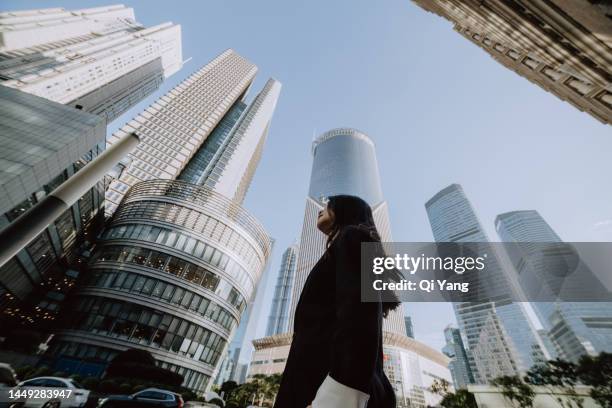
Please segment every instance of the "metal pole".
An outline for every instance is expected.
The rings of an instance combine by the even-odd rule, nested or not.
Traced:
[[[140,140],[136,134],[131,133],[112,145],[53,191],[0,232],[0,268],[42,232],[56,219],[108,173],[119,161],[136,147]]]

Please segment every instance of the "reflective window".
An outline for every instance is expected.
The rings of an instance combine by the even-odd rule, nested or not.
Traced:
[[[223,338],[207,329],[183,319],[160,313],[139,305],[103,298],[84,296],[75,301],[75,311],[70,315],[69,327],[73,329],[91,331],[145,345],[153,345],[214,365],[218,362],[226,342]],[[116,308],[120,309],[119,318],[113,320],[110,311]],[[84,348],[77,353],[76,349],[70,353],[83,357],[87,352]]]
[[[121,258],[125,262],[152,267],[157,270],[162,264],[165,271],[216,293],[225,298],[242,312],[246,303],[244,298],[238,290],[225,281],[224,286],[220,287],[221,280],[218,275],[199,266],[188,262],[182,259],[156,251],[137,247],[104,246],[94,255],[94,260],[105,261],[115,261],[120,262]],[[132,273],[128,276],[122,272],[116,280],[112,277],[95,275],[95,286],[112,287],[141,292],[145,284],[145,278],[141,277],[135,281],[136,277]],[[213,257],[221,263],[224,259],[221,252],[211,249],[214,253]],[[147,286],[144,291],[149,294],[153,287]],[[246,286],[248,282],[238,279],[239,283]],[[103,282],[97,279],[108,279]],[[244,279],[245,274],[239,275]]]

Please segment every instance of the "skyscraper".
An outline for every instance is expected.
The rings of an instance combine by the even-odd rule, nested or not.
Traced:
[[[371,206],[375,222],[384,243],[392,241],[387,205],[382,193],[374,143],[368,136],[358,130],[347,128],[337,128],[324,133],[315,140],[312,145],[313,163],[300,242],[293,290],[289,329],[292,330],[295,311],[303,286],[309,273],[325,250],[326,236],[316,228],[316,221],[319,211],[325,207],[324,199],[330,195],[347,194],[359,196]],[[398,308],[390,313],[384,324],[385,330],[404,335],[406,333],[402,310]]]
[[[0,85],[0,190],[0,230],[5,228],[42,200],[52,191],[102,152],[107,124],[103,118],[71,108],[55,102]],[[7,329],[13,324],[30,324],[53,321],[68,290],[73,286],[79,271],[76,249],[93,238],[100,229],[103,221],[102,207],[104,183],[100,182],[65,212],[0,269],[0,326]]]
[[[404,319],[405,321],[406,335],[411,338],[414,338],[414,332],[413,327],[412,320],[410,316],[405,316]]]
[[[443,353],[450,358],[449,368],[452,376],[455,389],[466,389],[468,384],[472,384],[475,382],[460,331],[456,328],[449,325],[445,328],[444,333],[446,344],[443,349]]]
[[[535,296],[534,291],[541,291],[545,288],[552,288],[552,293],[556,293],[557,288],[566,288],[570,290],[577,288],[595,288],[601,285],[596,277],[581,260],[576,266],[583,269],[579,273],[561,277],[555,267],[561,263],[565,266],[568,251],[551,251],[552,248],[563,249],[567,246],[537,211],[531,210],[506,212],[497,216],[495,222],[497,232],[503,241],[514,243],[515,253],[510,254],[522,289],[529,298]],[[589,354],[594,355],[603,351],[612,352],[612,304],[607,302],[554,302],[549,302],[532,302],[534,309],[547,333],[548,337],[559,352],[559,357],[576,362],[582,355]]]
[[[459,327],[466,341],[471,368],[477,383],[485,383],[500,375],[514,375],[525,371],[542,357],[543,347],[521,304],[512,302],[513,287],[501,265],[500,260],[492,247],[488,246],[487,272],[491,279],[479,284],[496,285],[497,290],[509,295],[490,302],[469,302],[453,303]],[[452,184],[434,195],[425,205],[435,242],[473,242],[486,243],[490,242],[461,186],[457,184]]]
[[[301,238],[299,242],[288,329],[288,333],[275,334],[253,341],[255,348],[248,375],[283,373],[292,339],[293,322],[296,305],[305,281],[313,266],[325,251],[326,236],[316,228],[316,220],[319,211],[325,207],[325,197],[341,194],[357,195],[367,201],[372,208],[374,220],[383,241],[388,242],[392,240],[387,205],[382,193],[374,143],[367,135],[355,129],[347,128],[337,128],[324,133],[314,140],[312,148],[313,160],[309,192],[307,198]],[[450,382],[452,378],[448,369],[448,358],[441,353],[416,340],[407,337],[403,307],[391,312],[383,322],[383,350],[384,368],[396,393],[398,407],[403,408],[438,404],[441,398],[428,391],[434,379],[443,378]]]
[[[612,26],[610,22],[612,10],[608,0],[579,1],[563,0],[534,1],[530,0],[492,0],[488,1],[442,0],[413,0],[417,5],[450,21],[458,33],[487,52],[501,64],[604,123],[612,123],[612,98],[611,85]]]
[[[210,157],[205,153],[212,151],[215,155],[219,138],[225,142],[238,141],[238,137],[228,138],[229,132],[240,117],[247,128],[265,126],[268,122],[259,120],[250,125],[251,117],[256,112],[261,118],[275,102],[274,98],[266,98],[267,104],[261,109],[252,111],[250,115],[242,115],[240,109],[246,109],[242,101],[257,72],[256,66],[231,50],[226,50],[203,67],[192,74],[186,79],[147,108],[110,137],[107,141],[110,145],[127,133],[136,132],[141,138],[141,144],[125,161],[118,169],[106,193],[106,212],[108,216],[114,212],[129,188],[139,181],[160,179],[171,180],[178,178],[184,168],[185,172],[182,178],[203,186],[206,179],[198,179],[193,170],[185,169],[193,156],[198,152],[197,167],[202,168],[204,164],[212,166],[214,155]],[[223,123],[214,136],[203,149],[199,150],[203,143],[231,109],[228,123]],[[268,90],[264,89],[264,93],[271,91],[277,94],[280,84],[273,81]],[[254,150],[257,146],[251,146],[251,138],[241,145],[241,149]],[[242,160],[233,160],[235,166],[242,166],[246,163],[243,156]],[[208,181],[209,185],[220,175],[213,172]],[[230,155],[232,147],[230,143],[223,149]],[[242,177],[242,174],[232,174],[224,177]],[[239,184],[234,183],[233,188],[238,189]],[[275,84],[274,89],[269,89]]]
[[[70,179],[75,173],[105,150],[104,136],[106,124],[154,91],[164,79],[177,71],[182,66],[181,35],[180,27],[169,23],[147,28],[135,22],[133,9],[119,5],[69,11],[61,8],[0,12],[0,81],[7,104],[16,110],[10,115],[23,115],[20,119],[6,115],[2,116],[3,135],[12,140],[3,142],[9,173],[30,166],[40,158],[46,158],[42,166],[34,166],[36,179],[25,173],[19,203],[14,200],[16,190],[11,192],[12,209],[4,208],[3,224],[12,223],[20,214],[39,202],[56,187]],[[23,288],[31,285],[31,289],[14,298],[27,298],[26,304],[20,302],[7,310],[28,323],[53,320],[68,291],[73,285],[86,261],[87,249],[103,225],[104,179],[93,187],[13,259],[2,267],[2,276],[11,277],[13,290],[16,276],[28,276],[22,281]],[[81,110],[99,115],[94,133],[86,132],[64,144],[85,123],[94,124],[92,117],[71,112]],[[40,109],[58,103],[67,105],[66,110],[50,109],[55,116],[45,115]],[[22,144],[28,139],[30,144],[20,155],[15,140]],[[45,117],[38,127],[32,121],[34,117]],[[37,97],[46,98],[50,103],[35,102]],[[20,93],[33,94],[30,99]],[[73,120],[75,125],[73,130],[70,125]],[[19,126],[14,120],[22,120]]]
[[[295,244],[287,248],[282,256],[280,268],[278,275],[268,323],[266,331],[266,336],[270,336],[290,332],[288,325],[289,321],[289,315],[291,303],[294,277],[296,268],[296,263],[298,252],[298,246]]]
[[[110,122],[156,90],[164,80],[182,67],[181,26],[170,23],[164,23],[148,28],[136,22],[133,9],[119,5],[69,11],[59,8],[4,12],[0,14],[0,80],[3,85],[30,93],[89,112],[102,115]]]
[[[203,391],[210,386],[248,302],[254,294],[270,254],[272,242],[262,225],[241,207],[241,203],[256,168],[282,85],[271,78],[251,103],[245,106],[244,95],[256,72],[256,67],[229,49],[174,88],[113,135],[112,143],[125,132],[137,132],[143,141],[115,175],[110,194],[115,203],[123,197],[98,244],[89,264],[90,276],[74,296],[71,313],[49,351],[50,356],[60,356],[52,363],[59,369],[98,376],[112,357],[122,350],[135,347],[149,350],[160,365],[184,376],[184,386],[195,391]],[[207,176],[189,167],[191,159],[198,160],[198,168],[213,168]],[[83,352],[90,356],[87,363],[82,361]]]

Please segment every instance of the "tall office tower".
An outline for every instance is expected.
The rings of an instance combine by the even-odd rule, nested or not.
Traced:
[[[341,194],[348,194],[360,197],[371,206],[375,222],[383,242],[392,242],[388,213],[388,209],[382,193],[374,143],[367,135],[355,129],[339,128],[324,133],[315,140],[312,147],[313,161],[309,191],[306,201],[305,213],[300,242],[293,290],[289,329],[292,330],[295,311],[303,286],[309,273],[325,250],[326,236],[316,228],[316,222],[319,211],[325,207],[325,197]],[[402,309],[398,308],[390,313],[384,324],[384,330],[405,335],[405,326]]]
[[[270,315],[266,332],[266,336],[285,333],[290,331],[288,324],[289,322],[289,315],[291,303],[294,277],[296,269],[296,264],[298,252],[298,246],[295,244],[286,249],[282,256],[281,264],[277,279]]]
[[[404,319],[405,321],[406,335],[411,338],[414,338],[414,332],[413,327],[412,320],[410,316],[405,316]]]
[[[485,2],[474,0],[413,0],[417,5],[450,21],[457,32],[487,52],[501,64],[604,123],[612,123],[612,92],[610,87],[612,79],[612,26],[610,22],[612,7],[608,0],[550,0],[544,1],[522,0],[490,0]]]
[[[147,28],[136,22],[133,9],[119,5],[69,11],[58,8],[6,12],[0,13],[0,80],[3,85],[103,116],[110,122],[156,90],[165,79],[179,70],[182,66],[181,27],[170,22]]]
[[[324,252],[327,237],[316,228],[317,213],[325,207],[325,198],[333,195],[346,194],[359,196],[369,203],[372,208],[375,223],[383,241],[388,242],[392,241],[387,206],[382,193],[374,144],[368,136],[358,130],[347,128],[338,128],[324,133],[315,140],[312,147],[313,163],[309,190],[298,251],[292,297],[289,328],[292,332],[296,305],[305,281],[313,266]],[[407,337],[403,307],[391,312],[383,324],[384,367],[394,389],[400,408],[435,405],[442,399],[428,391],[434,378],[452,380],[448,368],[448,358],[441,353],[416,340]],[[283,373],[292,339],[292,333],[282,333],[254,340],[255,350],[248,375]]]
[[[474,384],[475,381],[472,372],[461,334],[458,328],[453,327],[449,325],[445,328],[444,333],[446,344],[442,350],[444,354],[450,358],[449,369],[452,376],[455,389],[466,389],[468,384]]]
[[[508,293],[507,297],[499,297],[490,302],[480,301],[453,303],[459,327],[466,341],[472,371],[477,383],[485,383],[499,375],[514,375],[525,371],[545,355],[543,346],[526,314],[522,304],[512,302],[512,294],[515,289],[501,264],[498,256],[492,247],[487,245],[487,252],[491,255],[487,259],[487,269],[490,279],[477,284],[496,285],[495,293]],[[436,242],[473,242],[486,243],[490,242],[473,208],[460,185],[452,184],[434,195],[425,205],[433,233]],[[472,286],[477,285],[474,281]]]
[[[9,115],[2,118],[7,137],[24,140],[36,136],[31,149],[19,156],[9,143],[4,146],[11,157],[7,159],[14,174],[21,165],[30,166],[34,157],[44,157],[57,151],[47,163],[44,185],[29,179],[22,184],[27,191],[25,199],[4,215],[4,224],[12,221],[104,150],[104,130],[106,123],[124,112],[156,89],[164,78],[176,72],[182,65],[180,27],[168,23],[147,29],[135,22],[133,10],[122,5],[72,11],[49,9],[0,13],[0,84],[4,86],[3,94],[26,115],[29,109],[42,116],[40,109],[49,104],[19,95],[20,91],[102,116],[105,120],[96,122],[98,139],[83,135],[66,127],[70,120],[94,123],[91,117],[66,114],[62,117],[54,107],[55,117],[43,117],[55,139],[62,140],[73,137],[70,143],[54,145],[50,140],[43,140],[44,131],[28,135],[29,129],[10,121]],[[2,269],[12,268],[4,276],[28,272],[32,289],[26,297],[33,309],[23,304],[8,310],[20,310],[15,315],[28,322],[53,320],[65,296],[85,262],[82,256],[90,242],[89,238],[97,235],[103,223],[104,186],[102,181],[91,189],[68,211]],[[26,292],[21,292],[18,298],[24,298]],[[68,121],[62,127],[59,121]],[[75,158],[77,151],[82,156]]]
[[[106,128],[105,120],[98,116],[76,110],[55,102],[0,85],[0,194],[0,229],[4,229],[18,218],[27,210],[41,201],[53,190],[73,175],[103,150]],[[55,320],[59,306],[80,272],[80,261],[75,250],[94,237],[103,223],[102,205],[103,201],[104,183],[100,181],[14,257],[0,268],[0,326],[7,329],[16,324],[39,325]]]
[[[569,245],[565,244],[538,212],[534,210],[508,212],[497,216],[495,222],[497,232],[503,241],[513,243],[513,249],[509,255],[515,267],[519,283],[528,298],[533,298],[547,290],[552,301],[553,294],[584,289],[592,291],[605,287],[582,260],[575,262],[576,268],[582,268],[578,273],[561,275],[558,267],[565,268],[567,264],[574,264]],[[555,345],[560,357],[575,362],[584,354],[597,354],[603,351],[612,352],[612,302],[574,302],[532,302],[533,307],[548,335],[551,342]]]
[[[258,148],[251,143],[265,139],[265,132],[260,139],[253,139],[250,135],[257,135],[270,119],[270,109],[274,107],[280,84],[271,79],[258,99],[267,102],[258,109],[252,108],[249,113],[242,115],[245,108],[243,99],[257,72],[256,66],[231,50],[227,50],[200,69],[159,99],[110,137],[107,143],[112,144],[126,133],[135,132],[141,137],[141,144],[117,170],[106,194],[106,213],[111,216],[130,187],[140,181],[159,179],[175,179],[179,177],[192,183],[200,185],[209,185],[215,183],[220,171],[224,174],[232,171],[217,154],[217,150],[222,148],[226,155],[239,159],[244,150],[251,151]],[[241,167],[249,164],[242,156],[241,160],[232,160],[232,166]],[[202,178],[198,168],[215,170],[206,177]],[[237,193],[223,186],[223,194],[231,198]],[[186,167],[193,157],[195,161],[191,169]],[[228,187],[239,188],[237,183],[228,183]],[[234,143],[239,143],[241,149],[234,151]],[[215,133],[211,135],[217,125],[221,125]],[[243,175],[223,175],[230,178]],[[220,123],[226,115],[227,121]],[[252,155],[254,161],[258,155]],[[224,165],[228,171],[222,171]],[[239,118],[242,124],[237,124]]]
[[[49,350],[49,356],[57,356],[52,363],[59,370],[99,375],[117,352],[130,348],[141,348],[150,351],[160,366],[177,372],[185,377],[184,386],[195,391],[203,391],[210,386],[246,306],[254,294],[270,254],[272,242],[263,227],[240,204],[256,167],[281,87],[279,82],[270,79],[252,102],[237,116],[232,108],[246,102],[242,99],[254,76],[256,67],[229,49],[181,83],[113,135],[112,143],[125,132],[137,132],[142,141],[111,185],[111,193],[129,189],[98,242],[89,265],[90,277],[79,289],[73,298],[72,310]],[[206,156],[214,168],[209,177],[195,179],[192,172],[182,174],[192,159],[207,167]],[[234,123],[228,133],[229,124],[222,119],[229,113]],[[209,145],[218,143],[222,141],[215,150]],[[81,361],[84,355],[89,356],[87,362]]]

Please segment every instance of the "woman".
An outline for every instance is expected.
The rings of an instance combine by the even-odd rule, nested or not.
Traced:
[[[361,280],[360,259],[361,243],[369,241],[380,242],[369,205],[358,197],[343,195],[329,197],[327,208],[318,214],[317,228],[327,235],[327,249],[310,273],[304,285],[295,313],[292,344],[274,408],[382,408],[395,407],[394,391],[383,371],[382,320],[390,310],[396,308],[400,303],[361,302]]]

